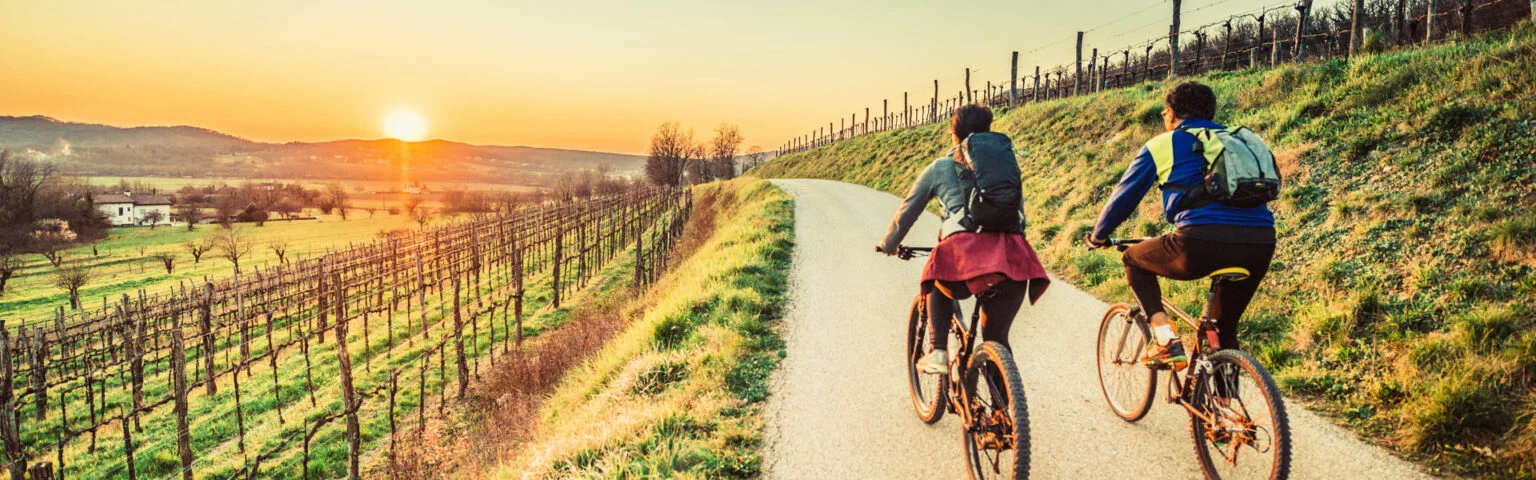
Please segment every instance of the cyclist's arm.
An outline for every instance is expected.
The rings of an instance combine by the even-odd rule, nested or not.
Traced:
[[[881,252],[894,253],[912,226],[922,213],[935,194],[936,180],[934,163],[928,166],[920,175],[917,181],[913,184],[889,225],[883,240],[880,245]]]
[[[1101,213],[1097,224],[1092,234],[1094,239],[1105,240],[1112,234],[1115,229],[1133,214],[1141,200],[1157,180],[1156,166],[1149,151],[1144,146],[1124,174]]]

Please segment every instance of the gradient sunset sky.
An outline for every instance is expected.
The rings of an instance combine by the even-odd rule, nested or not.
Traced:
[[[417,111],[428,121],[428,136],[480,144],[522,145],[643,153],[657,124],[675,119],[706,137],[721,120],[739,123],[750,144],[769,149],[828,122],[891,99],[898,109],[903,90],[912,92],[914,102],[926,103],[937,78],[945,95],[959,91],[965,66],[975,69],[973,87],[1007,79],[1009,52],[1021,51],[1021,72],[1071,61],[1075,31],[1088,30],[1086,46],[1117,50],[1165,33],[1171,4],[1160,0],[984,1],[980,2],[789,0],[767,2],[680,0],[630,1],[168,1],[0,0],[0,115],[47,115],[64,120],[129,126],[186,124],[209,128],[255,140],[277,142],[383,137],[383,117],[399,108]],[[1197,26],[1278,2],[1253,0],[1184,0],[1185,25]]]

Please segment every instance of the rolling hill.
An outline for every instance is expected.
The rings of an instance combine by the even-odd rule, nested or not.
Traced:
[[[123,127],[62,121],[44,116],[0,117],[0,148],[28,156],[53,160],[63,171],[84,176],[147,176],[207,178],[259,178],[361,180],[399,180],[403,174],[413,181],[497,183],[541,186],[563,171],[606,167],[620,173],[636,173],[642,168],[644,156],[521,146],[482,146],[444,140],[409,142],[392,139],[315,142],[259,143],[212,130],[189,126]]]

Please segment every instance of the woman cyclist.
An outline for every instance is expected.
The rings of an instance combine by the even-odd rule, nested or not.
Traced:
[[[896,255],[901,242],[931,200],[937,198],[941,204],[943,221],[939,241],[929,258],[921,278],[921,289],[927,298],[931,351],[918,361],[917,367],[922,373],[939,374],[948,373],[947,334],[955,314],[956,301],[976,295],[982,298],[980,328],[983,341],[996,341],[1008,347],[1008,331],[1027,294],[1032,303],[1042,295],[1050,282],[1045,270],[1022,232],[972,232],[961,226],[967,183],[961,180],[959,173],[972,168],[965,156],[964,142],[974,134],[989,132],[993,116],[989,108],[973,104],[960,107],[951,118],[952,147],[946,155],[934,161],[920,174],[891,221],[883,241],[875,248],[888,255]]]

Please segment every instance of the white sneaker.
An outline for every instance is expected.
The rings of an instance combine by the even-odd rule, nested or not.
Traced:
[[[947,352],[942,349],[937,349],[918,359],[915,366],[920,373],[929,374],[947,374],[949,370],[948,363]]]

